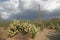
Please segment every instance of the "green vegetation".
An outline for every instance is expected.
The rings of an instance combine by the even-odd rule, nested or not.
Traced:
[[[56,18],[45,21],[41,22],[43,23],[39,23],[36,21],[24,21],[14,20],[10,25],[9,35],[11,36],[11,37],[15,35],[19,32],[21,32],[23,34],[27,34],[31,35],[32,38],[34,38],[34,37],[38,31],[38,27],[41,27],[39,28],[43,30],[44,28],[53,29],[60,30],[60,19],[54,19]]]
[[[45,21],[44,22],[44,27],[52,29],[59,29],[60,31],[60,19],[55,18]]]
[[[31,36],[33,39],[38,31],[38,28],[33,24],[31,24],[27,22],[20,23],[20,21],[18,20],[14,20],[12,24],[10,24],[10,28],[8,32],[10,37],[12,37],[18,33],[19,32],[20,32],[25,35],[26,34],[32,35]]]
[[[2,28],[8,28],[6,30],[9,29],[8,31],[8,33],[10,37],[12,37],[14,36],[20,32],[23,35],[29,34],[33,38],[35,37],[38,31],[40,31],[38,29],[40,29],[40,30],[42,29],[43,30],[44,28],[47,28],[48,29],[60,30],[60,19],[57,18],[54,18],[49,20],[43,20],[42,23],[40,23],[39,22],[35,20],[35,21],[33,20],[33,21],[31,21],[30,20],[28,21],[28,20],[13,20],[13,21],[5,21],[5,20],[3,20],[1,21],[2,23],[0,24],[0,29]],[[1,36],[1,32],[0,32],[0,36]],[[0,31],[2,31],[0,30]]]
[[[8,27],[8,26],[12,21],[1,20],[0,26],[3,27]]]

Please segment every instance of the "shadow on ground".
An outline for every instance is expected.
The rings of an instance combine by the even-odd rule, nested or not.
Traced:
[[[47,35],[47,37],[51,40],[60,40],[60,30],[58,30],[53,33]]]

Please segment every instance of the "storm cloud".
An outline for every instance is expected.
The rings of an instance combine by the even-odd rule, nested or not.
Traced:
[[[60,10],[59,12],[60,8],[60,0],[0,0],[0,14],[2,14],[2,19],[10,19],[8,20],[15,19],[30,19],[28,20],[32,19],[30,20],[35,19],[36,19],[38,15],[37,12],[38,14],[39,4],[40,6],[40,11],[42,15],[43,20],[44,19],[48,18],[52,18],[56,16],[56,17],[60,18]]]

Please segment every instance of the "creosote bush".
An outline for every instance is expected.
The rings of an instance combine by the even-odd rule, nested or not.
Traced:
[[[26,34],[32,35],[31,36],[33,39],[35,37],[37,32],[38,32],[38,27],[37,27],[33,24],[27,23],[29,22],[20,23],[20,21],[18,20],[14,20],[13,23],[10,24],[10,28],[8,32],[9,36],[12,37],[18,33],[19,32],[20,32],[25,35]]]

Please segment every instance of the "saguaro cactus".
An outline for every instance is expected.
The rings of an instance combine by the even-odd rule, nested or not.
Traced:
[[[1,12],[0,14],[0,25],[1,23]]]
[[[40,3],[38,6],[38,24],[40,25],[40,29],[43,30],[43,26],[44,28],[42,20],[42,16],[40,8]]]

